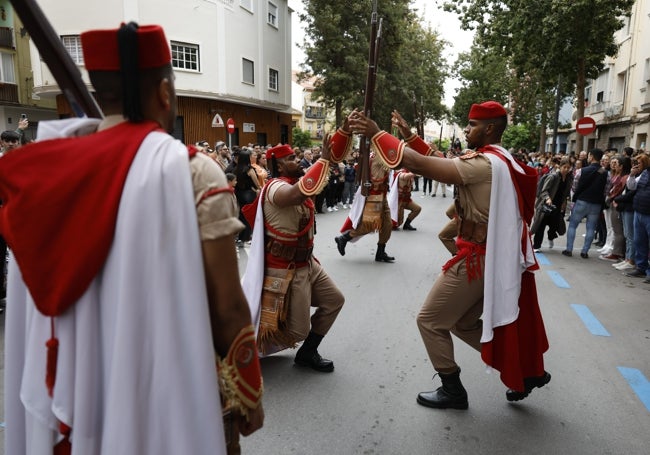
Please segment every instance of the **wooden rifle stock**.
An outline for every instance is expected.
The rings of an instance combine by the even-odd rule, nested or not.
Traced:
[[[85,116],[99,118],[103,117],[101,110],[83,82],[80,72],[63,45],[60,38],[47,19],[35,0],[10,0],[12,5],[38,49],[41,56],[47,65],[76,116],[81,117]]]
[[[364,97],[364,113],[367,117],[371,117],[377,70],[377,67],[382,21],[377,19],[377,0],[374,0],[373,9],[371,19],[371,29],[369,47],[368,67]],[[369,159],[370,149],[368,137],[362,136],[360,142],[360,174],[357,178],[357,183],[361,184],[361,194],[367,197],[371,185],[370,178],[370,166]]]

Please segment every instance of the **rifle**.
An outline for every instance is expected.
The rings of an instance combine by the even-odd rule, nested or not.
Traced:
[[[371,117],[377,70],[377,66],[379,47],[381,36],[382,20],[377,20],[377,0],[374,0],[371,18],[371,27],[367,77],[366,80],[364,104],[364,113],[367,117]],[[369,145],[369,140],[363,135],[360,140],[360,145],[359,149],[360,155],[360,172],[356,182],[361,185],[361,195],[368,196],[371,184],[370,180]]]
[[[83,82],[80,72],[63,45],[60,38],[47,19],[35,0],[9,0],[39,51],[41,56],[47,65],[76,116],[81,117],[85,116],[99,118],[103,117],[101,110]]]

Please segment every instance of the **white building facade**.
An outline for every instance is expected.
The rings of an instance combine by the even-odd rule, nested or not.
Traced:
[[[175,83],[179,100],[179,116],[174,134],[189,144],[202,139],[213,143],[220,140],[242,145],[253,143],[265,144],[291,141],[291,29],[292,11],[285,0],[90,0],[81,2],[74,0],[39,0],[40,5],[82,73],[84,80],[88,81],[83,63],[79,35],[85,30],[118,27],[120,23],[134,21],[140,24],[158,24],[162,26],[170,43],[176,79]],[[38,51],[32,43],[31,51],[35,94],[40,97],[60,97],[61,92],[49,69],[41,61]],[[229,137],[224,124],[230,117],[235,123],[235,133]]]
[[[595,132],[587,136],[588,148],[598,147],[603,149],[616,148],[621,151],[623,147],[630,146],[636,149],[648,149],[648,135],[650,131],[650,0],[637,0],[632,9],[630,17],[625,19],[625,26],[615,33],[616,42],[620,45],[618,55],[613,58],[607,58],[603,63],[603,69],[597,79],[590,81],[585,89],[585,115],[595,119],[597,127]],[[575,134],[571,141],[571,150],[576,151],[581,145],[580,137],[577,146]]]

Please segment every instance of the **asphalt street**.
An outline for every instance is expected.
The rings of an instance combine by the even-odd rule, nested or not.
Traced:
[[[348,246],[345,257],[340,257],[333,240],[348,213],[343,210],[318,215],[315,254],[346,296],[346,304],[319,351],[336,363],[333,374],[321,374],[293,366],[294,351],[285,351],[261,360],[265,384],[265,427],[242,441],[243,453],[283,455],[430,454],[647,454],[650,429],[650,302],[650,284],[624,276],[592,252],[589,259],[562,256],[566,238],[557,239],[551,251],[544,245],[538,259],[544,264],[536,274],[541,307],[550,343],[545,365],[553,380],[517,404],[508,403],[498,375],[487,371],[477,352],[455,339],[457,359],[462,369],[461,377],[469,395],[469,411],[435,410],[416,405],[416,393],[440,386],[426,354],[414,319],[432,284],[449,255],[436,236],[446,220],[444,212],[452,199],[414,194],[414,200],[424,208],[413,224],[417,232],[394,231],[386,251],[397,258],[394,264],[374,263],[377,235],[369,235]],[[575,247],[582,247],[584,224],[580,227]],[[610,336],[594,335],[599,322]],[[641,396],[629,384],[632,377]]]
[[[541,307],[551,347],[546,356],[546,368],[552,375],[552,381],[519,403],[508,403],[498,375],[487,370],[477,352],[455,339],[457,362],[462,366],[462,380],[468,392],[470,406],[467,411],[427,409],[416,404],[417,393],[440,386],[428,359],[414,320],[432,284],[449,255],[436,236],[446,220],[444,212],[453,199],[414,194],[414,199],[424,210],[413,223],[417,232],[394,231],[386,251],[397,258],[394,264],[374,263],[377,237],[374,233],[348,245],[346,257],[340,257],[333,239],[348,214],[345,210],[317,215],[316,256],[346,296],[346,304],[320,349],[322,355],[335,361],[335,372],[326,375],[293,366],[294,351],[284,351],[261,360],[265,386],[264,406],[266,415],[265,428],[242,440],[243,454],[287,455],[426,454],[647,454],[650,431],[650,284],[624,276],[607,262],[598,259],[594,248],[589,259],[562,257],[565,237],[555,240],[555,249],[548,249],[546,243],[538,257],[542,267],[536,274]],[[246,267],[247,247],[240,250],[240,269]],[[576,240],[576,248],[582,246],[583,223]],[[0,315],[0,329],[4,335],[4,314]],[[0,347],[4,353],[4,340],[1,336]]]

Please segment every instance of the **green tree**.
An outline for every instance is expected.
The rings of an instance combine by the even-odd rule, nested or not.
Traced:
[[[442,103],[442,89],[446,75],[446,65],[442,56],[443,44],[435,32],[424,29],[410,6],[411,0],[378,0],[378,15],[382,20],[381,40],[372,117],[383,127],[387,129],[392,109],[399,109],[411,123],[414,119],[413,106],[413,95],[423,105],[424,117],[435,118],[445,113]],[[317,76],[314,95],[322,99],[328,107],[334,108],[337,126],[341,123],[344,110],[363,107],[364,94],[368,63],[371,12],[374,1],[353,2],[340,0],[304,0],[305,13],[300,15],[300,20],[305,23],[306,36],[301,46],[307,56],[301,67],[300,77]]]
[[[597,77],[605,57],[617,55],[617,47],[613,33],[624,25],[625,16],[629,16],[634,0],[540,0],[534,1],[512,0],[446,0],[444,5],[446,10],[458,12],[463,29],[475,29],[479,40],[486,47],[495,49],[510,59],[511,67],[519,77],[530,77],[534,74],[535,82],[543,92],[549,93],[557,86],[560,79],[565,81],[562,90],[566,93],[575,87],[576,105],[578,118],[584,116],[584,91],[587,78]]]
[[[487,50],[475,43],[468,53],[460,53],[455,65],[455,75],[462,80],[461,87],[454,98],[454,105],[451,111],[451,119],[459,125],[466,125],[467,117],[471,104],[488,100],[494,100],[506,105],[511,88],[511,77],[507,59],[501,54]]]
[[[297,147],[311,147],[312,144],[310,132],[301,130],[301,129],[296,127],[292,129],[292,146]]]
[[[502,137],[502,144],[504,148],[517,150],[521,148],[525,148],[530,150],[535,148],[538,140],[537,136],[534,132],[537,128],[531,128],[525,124],[514,124],[507,127]]]

